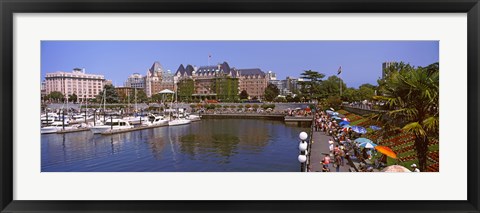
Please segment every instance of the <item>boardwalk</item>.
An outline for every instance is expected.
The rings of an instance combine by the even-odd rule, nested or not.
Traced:
[[[318,131],[320,132],[313,132],[313,142],[311,150],[311,167],[313,172],[322,171],[322,168],[321,161],[324,155],[323,153],[329,153],[329,146],[328,141],[331,137],[327,135],[326,136],[324,132]],[[341,166],[340,171],[341,172],[349,172],[349,168],[350,168],[347,164],[346,160],[345,159],[345,166]],[[333,155],[332,157],[332,161],[329,167],[331,171],[331,172],[335,172],[335,168],[333,166]]]

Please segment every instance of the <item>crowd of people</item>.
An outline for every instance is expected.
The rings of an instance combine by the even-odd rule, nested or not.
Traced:
[[[342,127],[326,113],[322,111],[316,113],[315,118],[314,131],[320,131],[325,133],[323,134],[330,136],[328,141],[329,153],[323,153],[323,157],[321,163],[323,172],[330,172],[330,166],[332,165],[336,172],[339,172],[341,167],[347,165],[351,168],[350,171],[359,172],[372,172],[376,169],[380,169],[386,165],[386,155],[379,159],[377,158],[373,164],[369,162],[373,155],[374,150],[367,148],[360,148],[357,143],[353,141],[361,135],[356,133],[350,128],[344,128]],[[354,161],[358,162],[359,167],[355,166]]]
[[[331,172],[330,168],[332,165],[336,172],[339,172],[341,167],[348,165],[351,172],[372,172],[380,170],[387,166],[387,155],[377,155],[376,150],[372,148],[360,147],[360,144],[353,142],[362,135],[355,132],[350,128],[343,127],[327,113],[321,111],[315,113],[314,131],[321,132],[330,137],[328,140],[328,147],[329,153],[322,153],[323,157],[321,161],[322,169],[323,172]],[[411,168],[413,172],[420,172],[416,165],[412,163]],[[376,156],[373,161],[373,156]]]

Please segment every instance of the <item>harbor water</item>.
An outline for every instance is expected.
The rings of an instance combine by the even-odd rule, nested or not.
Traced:
[[[94,135],[91,131],[87,131],[64,134],[49,134],[41,135],[41,160],[42,172],[298,172],[300,166],[297,159],[298,153],[298,136],[301,131],[308,131],[308,128],[288,125],[281,121],[253,119],[205,119],[188,125],[160,127],[110,135]]]

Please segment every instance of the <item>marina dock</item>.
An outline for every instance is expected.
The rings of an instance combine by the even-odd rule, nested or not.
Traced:
[[[62,130],[55,132],[58,134],[63,134],[77,132],[85,131],[89,131],[91,129],[87,127],[86,128],[82,128],[67,130]]]
[[[111,130],[107,130],[107,131],[100,134],[104,135],[110,135],[114,134],[130,132],[135,131],[147,129],[150,129],[159,127],[168,126],[168,124],[164,124],[162,125],[144,126],[140,126],[128,129],[123,129]]]

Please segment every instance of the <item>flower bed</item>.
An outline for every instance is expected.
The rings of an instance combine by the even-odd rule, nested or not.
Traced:
[[[428,171],[426,172],[438,172],[439,170],[439,163],[436,163],[429,165],[426,170]]]

